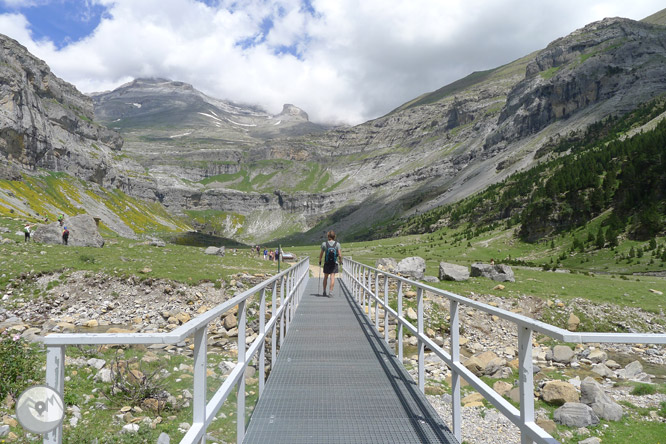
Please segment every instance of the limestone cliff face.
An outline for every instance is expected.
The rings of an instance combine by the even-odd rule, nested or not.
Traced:
[[[92,101],[73,86],[53,75],[46,64],[33,56],[16,41],[0,34],[0,144],[0,155],[5,158],[7,166],[1,172],[5,178],[18,177],[18,172],[43,168],[55,171],[65,171],[71,174],[100,184],[113,182],[115,176],[111,152],[121,149],[123,141],[120,135],[94,123],[94,118]]]
[[[517,140],[535,133],[556,121],[570,118],[580,111],[592,107],[600,118],[610,114],[626,113],[639,105],[666,92],[666,64],[663,59],[666,52],[666,27],[619,18],[610,18],[589,25],[565,37],[555,41],[537,55],[527,66],[525,79],[518,83],[510,92],[498,122],[498,129],[487,139],[489,145],[503,141]]]

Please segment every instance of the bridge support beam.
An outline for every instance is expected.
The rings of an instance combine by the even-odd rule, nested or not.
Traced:
[[[461,399],[461,377],[457,372],[453,371],[451,380],[452,398],[452,430],[455,437],[459,442],[462,442],[462,438]],[[459,302],[451,300],[450,303],[450,329],[451,335],[450,339],[451,353],[451,359],[454,364],[460,363],[459,334]]]
[[[534,393],[533,374],[532,351],[532,330],[526,327],[518,325],[519,366],[520,411],[521,423],[524,424],[534,422]],[[521,430],[521,444],[531,444],[534,443],[524,430]]]
[[[46,385],[50,387],[63,397],[64,397],[65,360],[65,345],[59,346],[47,346],[46,378]],[[61,444],[62,440],[62,424],[50,432],[44,435],[43,444]]]

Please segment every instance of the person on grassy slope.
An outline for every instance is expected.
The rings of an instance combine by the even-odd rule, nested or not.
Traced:
[[[327,282],[330,274],[330,291],[329,293],[331,296],[334,288],[335,274],[339,273],[338,263],[342,264],[341,245],[335,240],[336,236],[335,232],[332,230],[327,233],[328,240],[322,243],[319,259],[319,265],[322,266],[322,257],[324,257],[324,263],[323,270],[324,274],[323,287],[323,295],[326,296]]]
[[[24,230],[25,242],[28,242],[30,239],[32,231],[31,230],[31,225],[27,224],[25,224]]]

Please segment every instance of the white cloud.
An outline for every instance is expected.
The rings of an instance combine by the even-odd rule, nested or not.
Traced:
[[[435,90],[473,71],[495,67],[521,57],[590,22],[608,16],[626,16],[638,20],[664,7],[660,1],[636,0],[629,4],[623,0],[536,2],[527,0],[312,0],[314,16],[304,7],[301,0],[245,1],[221,0],[215,8],[193,0],[92,0],[106,6],[109,12],[91,35],[59,50],[49,41],[33,42],[26,19],[18,14],[0,14],[0,31],[16,39],[49,64],[54,72],[86,92],[111,89],[135,77],[159,76],[188,82],[214,97],[261,105],[276,114],[284,103],[293,103],[307,111],[312,120],[355,123],[379,116],[425,92]],[[277,49],[295,47],[299,57]],[[16,0],[4,0],[5,5],[27,3]]]

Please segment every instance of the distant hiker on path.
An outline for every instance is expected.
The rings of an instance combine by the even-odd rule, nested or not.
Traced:
[[[327,233],[328,240],[322,243],[319,259],[319,265],[322,266],[322,257],[324,257],[324,263],[323,270],[324,274],[323,285],[323,295],[326,296],[327,281],[330,274],[330,290],[329,294],[332,295],[334,287],[335,274],[339,272],[338,263],[342,264],[342,257],[340,244],[335,240],[336,236],[335,232],[332,230]]]
[[[28,224],[26,224],[24,228],[25,242],[27,242],[30,240],[31,234],[31,226]]]
[[[63,227],[64,221],[64,214],[61,213],[58,217],[58,221],[61,227],[62,225]]]
[[[63,243],[64,245],[68,245],[68,240],[70,232],[69,231],[66,226],[65,226],[62,233],[62,237]]]
[[[267,249],[264,249],[263,252],[264,260],[267,260],[268,254],[268,253]]]

